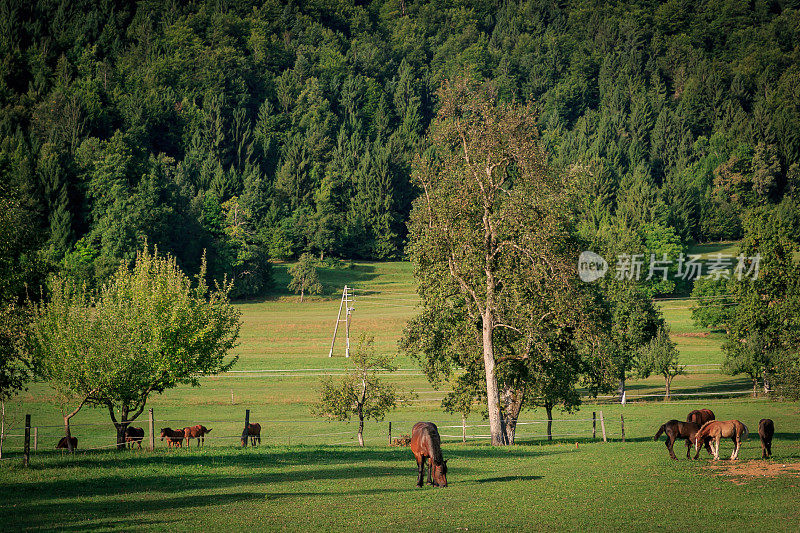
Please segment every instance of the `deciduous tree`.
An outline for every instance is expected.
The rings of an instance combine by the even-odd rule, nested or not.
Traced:
[[[547,171],[543,149],[537,137],[535,116],[532,107],[499,103],[492,84],[481,84],[464,77],[444,82],[439,92],[441,106],[427,139],[432,148],[416,161],[414,177],[422,192],[412,211],[409,253],[414,264],[423,303],[423,313],[408,324],[401,347],[419,359],[430,376],[449,373],[454,365],[470,369],[477,360],[482,369],[492,445],[509,443],[504,430],[504,410],[515,423],[525,393],[514,383],[518,376],[498,367],[502,363],[523,362],[540,357],[535,343],[551,328],[564,323],[563,306],[547,306],[559,297],[566,298],[576,280],[577,248],[568,230],[562,182]],[[513,407],[503,409],[501,395],[512,398]]]
[[[638,369],[640,377],[646,378],[653,374],[659,374],[665,378],[665,401],[669,400],[672,380],[678,375],[685,374],[685,367],[680,364],[678,358],[679,354],[675,343],[670,340],[668,326],[661,326],[653,339],[639,351]]]
[[[309,253],[304,253],[295,264],[289,267],[288,271],[291,278],[288,286],[290,290],[300,293],[300,301],[302,304],[306,291],[310,294],[318,294],[322,292],[322,284],[320,283],[318,274],[312,257]]]
[[[359,424],[357,434],[360,447],[364,445],[363,432],[364,420],[383,420],[386,414],[395,408],[398,402],[407,399],[405,395],[398,393],[396,386],[381,379],[379,372],[394,372],[397,368],[393,362],[393,357],[377,354],[374,348],[374,337],[361,335],[356,348],[349,360],[349,366],[344,377],[340,381],[328,376],[321,380],[320,397],[313,407],[313,412],[319,416],[335,420],[350,420],[352,416],[357,416]]]
[[[227,299],[229,285],[212,290],[205,284],[203,267],[195,285],[179,269],[174,258],[145,250],[138,253],[133,267],[122,264],[108,284],[95,294],[79,290],[66,281],[56,280],[49,300],[38,306],[34,323],[34,347],[45,363],[44,377],[59,391],[62,399],[66,435],[70,435],[69,420],[86,404],[106,407],[117,430],[117,445],[123,447],[125,428],[143,412],[149,396],[183,384],[199,385],[199,377],[228,371],[237,359],[225,361],[226,355],[236,344],[240,326],[239,313]]]

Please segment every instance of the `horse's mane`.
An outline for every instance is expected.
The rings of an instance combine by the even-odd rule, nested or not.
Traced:
[[[443,464],[443,458],[440,440],[440,437],[434,425],[434,428],[430,428],[428,433],[431,443],[432,450],[431,451],[432,455],[432,459],[435,464],[439,465]]]
[[[706,422],[700,427],[695,435],[695,440],[699,438],[705,437],[708,433],[708,431],[709,431],[707,427],[711,424],[718,421],[714,420],[711,420]]]
[[[700,427],[700,430],[704,429],[707,426],[718,421],[714,420],[710,420],[706,422]]]

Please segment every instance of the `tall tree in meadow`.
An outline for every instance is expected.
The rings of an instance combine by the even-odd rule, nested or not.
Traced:
[[[300,303],[302,303],[306,292],[310,294],[321,294],[322,288],[314,261],[313,257],[308,253],[304,253],[295,264],[289,267],[288,271],[291,278],[288,287],[292,291],[300,293]]]
[[[794,257],[797,243],[791,239],[793,234],[788,220],[781,216],[779,210],[769,207],[758,207],[744,217],[745,234],[740,246],[741,254],[732,266],[730,285],[734,290],[736,306],[732,309],[728,336],[722,348],[726,355],[723,368],[730,374],[746,373],[753,381],[755,396],[759,377],[765,393],[771,389],[770,381],[776,370],[776,364],[780,359],[782,368],[791,368],[790,360],[796,356],[800,340],[800,264]]]
[[[453,365],[453,361],[441,361],[454,351],[454,343],[474,346],[465,353],[475,355],[482,367],[492,445],[502,445],[508,442],[504,434],[498,364],[509,360],[526,358],[527,329],[558,320],[553,310],[530,305],[524,314],[516,304],[523,298],[537,298],[552,294],[575,279],[576,249],[572,244],[565,219],[563,187],[556,178],[548,174],[532,107],[498,103],[494,87],[464,77],[444,82],[439,92],[440,109],[428,135],[429,150],[416,161],[414,177],[422,192],[412,211],[409,253],[414,264],[423,306],[422,315],[408,324],[402,346],[429,368]],[[464,317],[452,327],[455,339],[441,336],[454,314]],[[461,359],[456,364],[465,366],[470,363]]]
[[[678,351],[675,344],[669,337],[669,331],[667,326],[663,326],[658,329],[656,336],[645,346],[639,352],[638,368],[640,377],[646,378],[653,374],[659,374],[665,378],[665,401],[669,400],[672,380],[679,375],[685,374],[685,367],[680,364],[678,358]]]

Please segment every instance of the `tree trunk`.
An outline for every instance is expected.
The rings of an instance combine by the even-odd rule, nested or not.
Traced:
[[[74,416],[81,410],[83,406],[88,400],[97,390],[93,390],[84,396],[80,403],[71,413],[67,414],[62,414],[64,419],[65,431],[65,435],[67,439],[67,445],[68,449],[71,453],[74,452],[74,447],[72,446],[70,426],[70,419]]]
[[[552,422],[553,418],[552,413],[552,405],[545,405],[547,416],[547,433],[548,441],[552,441]]]
[[[117,437],[116,442],[118,450],[124,449],[126,444],[125,441],[125,436],[126,430],[128,423],[121,423],[119,424],[115,424]]]
[[[771,387],[770,386],[770,380],[768,376],[767,371],[765,370],[762,375],[763,392],[766,396],[770,391]]]
[[[304,295],[304,289],[301,289],[300,303],[303,303]]]
[[[495,368],[495,360],[493,350],[493,337],[494,321],[488,309],[482,317],[483,327],[483,353],[487,391],[487,407],[489,420],[491,439],[491,444],[495,446],[499,446],[504,444],[504,439],[500,414],[500,402],[499,393]]]
[[[622,376],[620,378],[618,391],[619,391],[620,402],[621,404],[625,403],[625,374],[623,370]]]
[[[505,416],[503,417],[504,423],[505,443],[512,446],[515,442],[515,432],[518,421],[518,417],[525,397],[525,386],[515,389],[509,387],[504,390],[501,399],[503,404]]]
[[[366,390],[367,386],[365,377],[362,374],[362,392],[360,401],[358,401],[357,406],[357,412],[359,419],[358,437],[359,445],[363,447],[364,445],[363,434],[364,418],[363,411],[363,407],[366,397]]]
[[[757,377],[753,377],[755,378],[752,378],[753,382],[753,386],[752,397],[755,398],[757,397],[758,380]]]
[[[65,415],[64,418],[65,432],[67,448],[70,453],[74,453],[74,448],[72,444],[70,426],[70,419],[73,415]]]
[[[671,377],[667,376],[665,376],[665,399],[663,400],[667,401],[670,399],[670,395]]]

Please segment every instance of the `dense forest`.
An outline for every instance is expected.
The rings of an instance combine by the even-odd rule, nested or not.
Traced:
[[[442,81],[464,73],[493,81],[501,100],[532,103],[552,172],[573,173],[578,186],[574,205],[582,235],[617,234],[619,227],[647,242],[685,243],[742,238],[744,212],[766,205],[794,220],[793,193],[800,183],[800,1],[488,1],[241,1],[1,0],[0,7],[0,261],[3,297],[20,293],[54,270],[94,286],[108,277],[122,260],[131,260],[145,241],[175,256],[186,272],[197,273],[205,253],[210,275],[235,279],[234,297],[261,294],[270,288],[269,260],[292,259],[307,251],[324,257],[387,259],[403,257],[411,203],[417,195],[410,178],[413,158],[427,149],[424,136],[437,109],[436,92]]]

